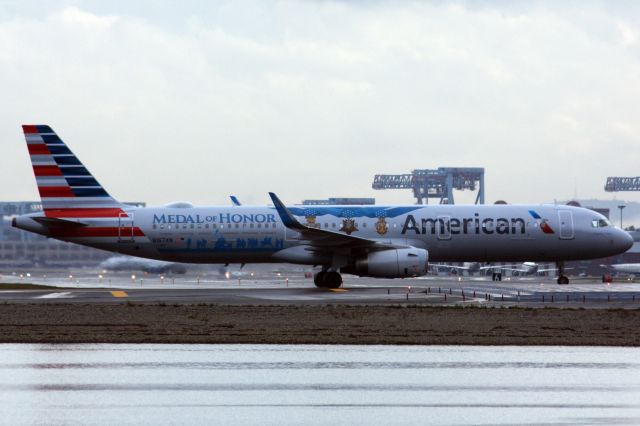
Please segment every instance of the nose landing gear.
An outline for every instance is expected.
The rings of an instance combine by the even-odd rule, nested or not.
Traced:
[[[314,283],[316,287],[323,288],[339,288],[343,282],[341,274],[335,271],[322,271],[315,274],[314,279]]]
[[[565,285],[569,284],[569,279],[564,273],[564,261],[556,261],[556,266],[558,270],[558,276],[557,283],[560,285]]]

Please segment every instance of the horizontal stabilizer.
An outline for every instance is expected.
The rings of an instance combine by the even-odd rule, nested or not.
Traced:
[[[75,227],[86,226],[89,224],[83,222],[63,219],[58,218],[44,217],[33,217],[33,220],[45,226],[50,227]]]

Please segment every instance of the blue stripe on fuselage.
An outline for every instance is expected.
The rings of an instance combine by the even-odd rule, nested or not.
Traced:
[[[357,217],[361,217],[376,218],[381,217],[392,218],[412,212],[424,206],[409,206],[391,207],[369,206],[319,206],[315,207],[288,207],[289,211],[296,216],[316,216],[331,215],[337,217],[346,217],[350,218]]]

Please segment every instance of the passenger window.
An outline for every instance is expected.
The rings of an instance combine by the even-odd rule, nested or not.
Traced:
[[[254,228],[254,224],[252,222],[250,225],[250,228]]]
[[[259,222],[257,225],[257,228],[261,228],[261,224]]]
[[[363,222],[362,225],[363,228],[366,228],[367,226],[367,222]]]
[[[157,225],[155,224],[153,224],[153,229],[157,229]]]
[[[336,226],[335,222],[331,224],[331,227],[333,228],[337,227]]]

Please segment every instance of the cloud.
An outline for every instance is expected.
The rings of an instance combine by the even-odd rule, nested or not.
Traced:
[[[68,24],[73,26],[78,25],[90,30],[101,32],[108,30],[117,20],[117,18],[112,16],[99,16],[83,11],[76,7],[69,7],[62,10],[62,12],[52,17],[53,22],[60,20],[63,24]]]
[[[18,126],[24,122],[49,122],[115,197],[123,199],[140,199],[160,203],[183,198],[199,203],[225,203],[228,192],[254,203],[267,202],[266,191],[275,190],[287,201],[330,196],[374,196],[388,202],[412,202],[409,192],[374,192],[369,188],[375,173],[406,173],[413,169],[446,166],[486,166],[488,200],[505,199],[511,202],[542,202],[570,197],[578,180],[581,196],[602,197],[606,175],[637,175],[638,120],[640,81],[636,27],[638,16],[634,6],[607,8],[601,3],[526,3],[402,2],[218,2],[214,5],[193,0],[183,8],[175,7],[147,13],[143,6],[88,2],[60,3],[42,14],[16,12],[0,16],[0,81],[3,97],[0,132],[5,152],[0,161],[5,180],[15,183],[3,191],[5,198],[35,198],[36,191]]]
[[[622,22],[617,22],[616,28],[619,32],[622,43],[627,46],[632,45],[636,42],[638,37],[637,32],[633,30],[630,26]]]

